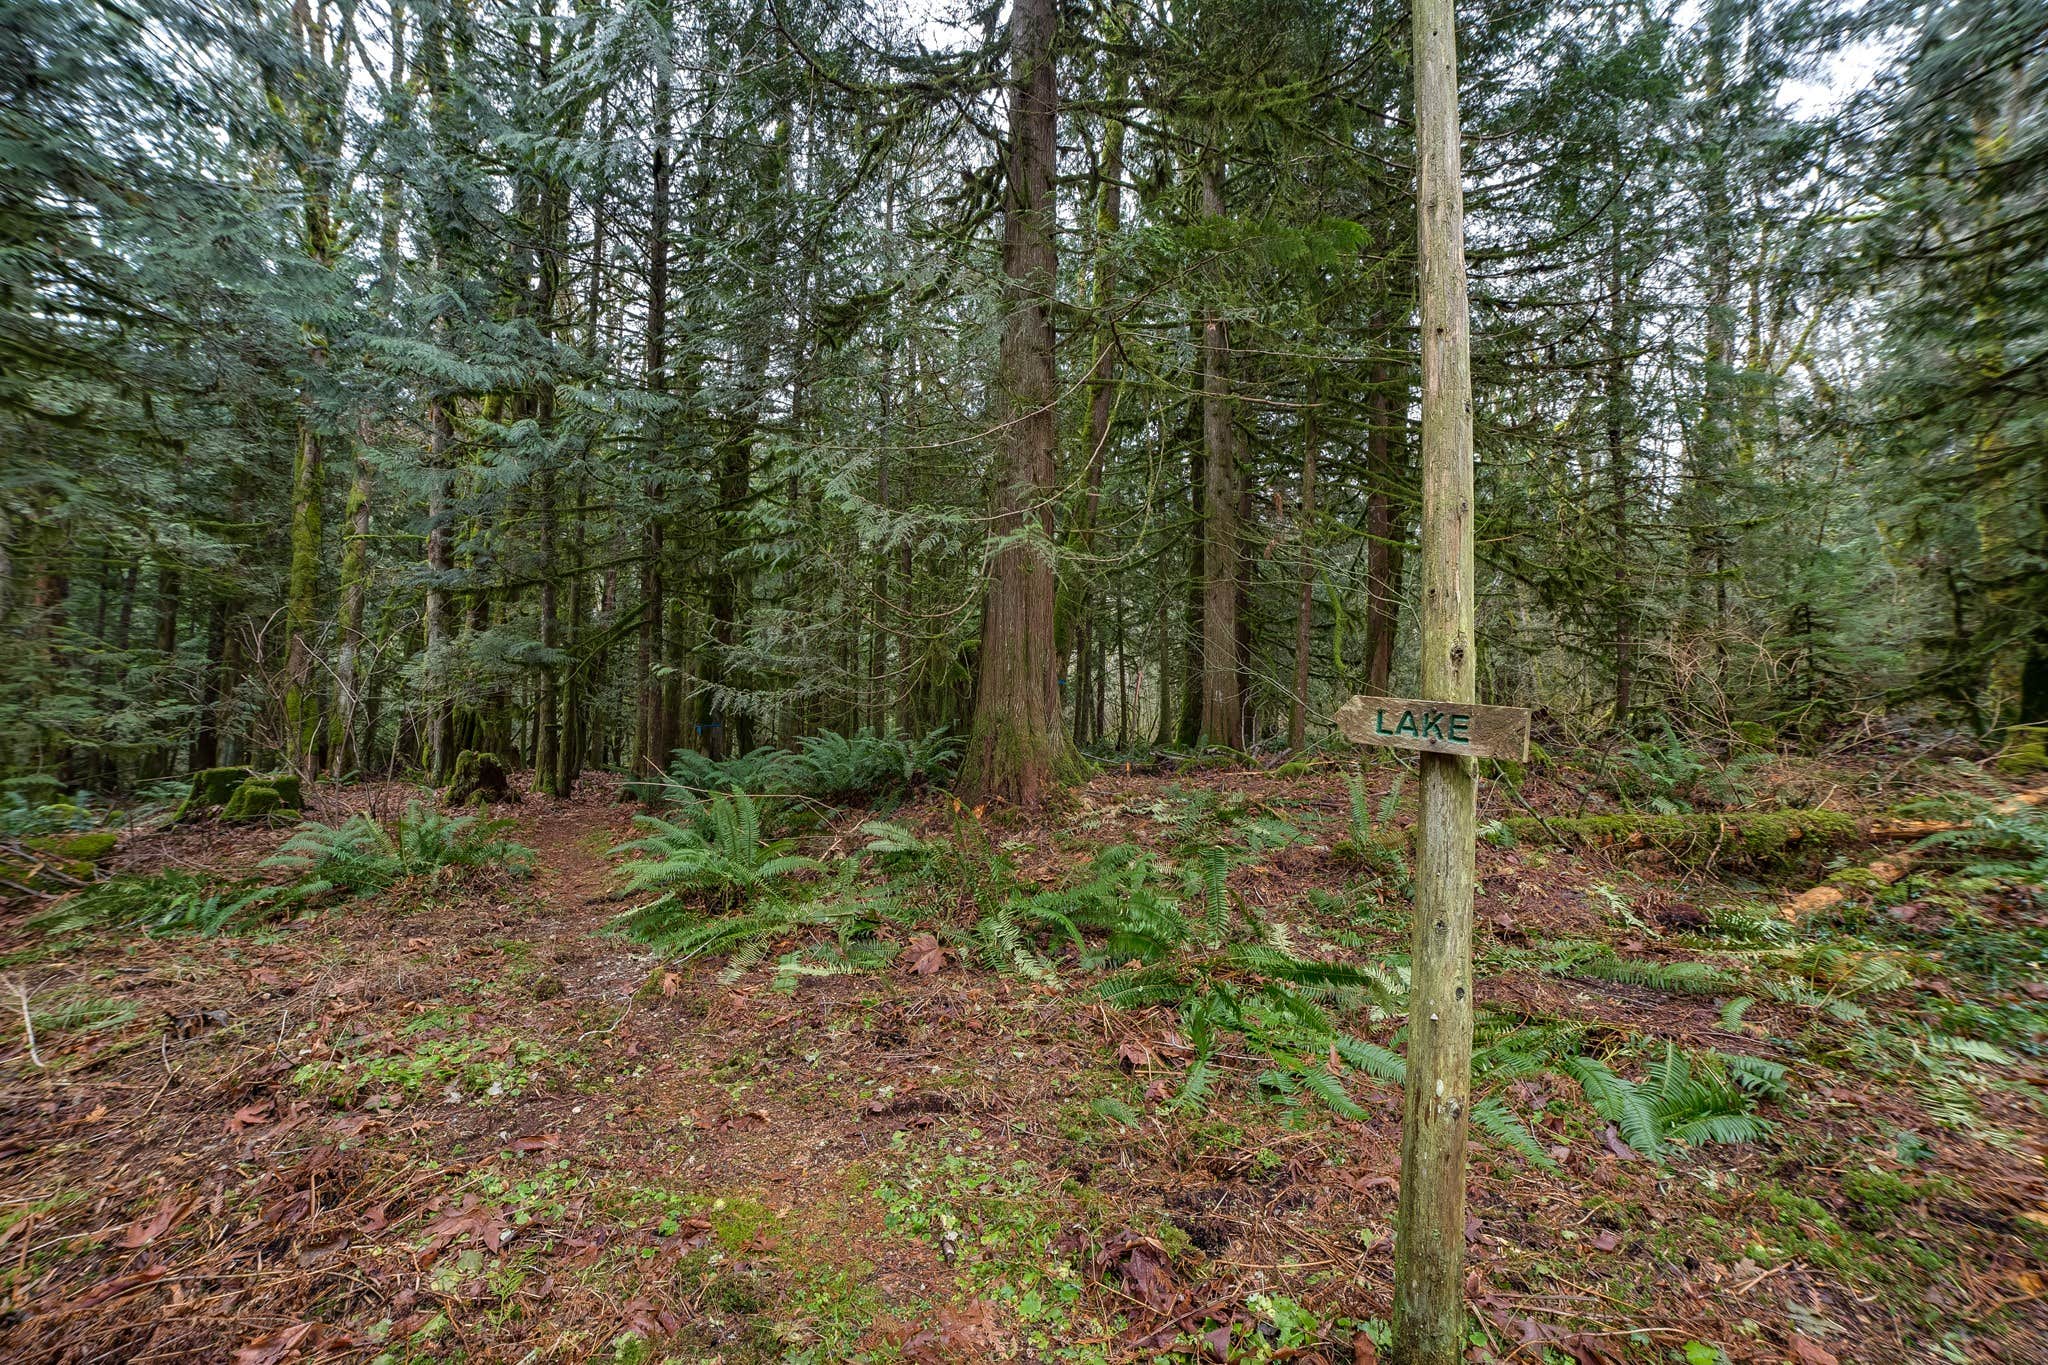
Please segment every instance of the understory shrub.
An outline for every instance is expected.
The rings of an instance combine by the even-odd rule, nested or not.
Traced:
[[[635,855],[620,871],[627,894],[658,893],[614,917],[624,932],[661,950],[665,963],[717,953],[731,954],[720,978],[730,983],[763,959],[775,944],[793,942],[777,964],[773,986],[788,991],[800,977],[838,974],[880,966],[894,956],[900,947],[882,936],[884,921],[907,926],[916,915],[906,915],[888,887],[861,890],[852,885],[861,861],[846,858],[833,878],[821,879],[825,863],[794,853],[794,840],[762,838],[759,802],[737,790],[692,805],[686,823],[644,815],[635,820],[647,834],[612,851]],[[884,854],[918,854],[925,847],[899,827],[877,825],[873,833]]]
[[[153,935],[187,932],[207,935],[250,928],[279,917],[307,895],[295,887],[258,886],[244,880],[221,886],[192,873],[174,870],[155,874],[117,876],[68,897],[29,920],[30,927],[46,934],[58,935],[129,927]]]
[[[335,825],[306,821],[264,865],[296,871],[301,886],[313,885],[354,895],[378,891],[404,880],[444,881],[465,873],[495,869],[520,877],[532,871],[533,850],[503,835],[513,822],[470,815],[452,817],[425,802],[409,802],[401,816],[387,823],[363,812]]]
[[[752,796],[807,797],[836,802],[899,794],[949,773],[959,757],[960,744],[942,728],[920,738],[863,731],[851,736],[829,731],[801,739],[794,751],[765,746],[718,762],[694,750],[676,750],[659,794],[671,801],[686,802],[709,794],[737,791]]]

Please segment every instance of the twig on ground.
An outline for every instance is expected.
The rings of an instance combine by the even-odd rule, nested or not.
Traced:
[[[27,1042],[28,1052],[31,1060],[38,1069],[46,1069],[46,1064],[40,1057],[30,1009],[30,993],[26,986],[17,978],[10,976],[4,978],[6,986],[15,996],[18,1002]]]

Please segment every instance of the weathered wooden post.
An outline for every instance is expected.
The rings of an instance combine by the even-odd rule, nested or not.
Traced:
[[[1420,757],[1420,807],[1402,1156],[1396,1239],[1393,1358],[1398,1365],[1452,1365],[1463,1358],[1465,1177],[1473,1009],[1471,980],[1476,758],[1426,750]],[[1473,528],[1472,420],[1455,34],[1455,0],[1413,0],[1421,385],[1421,691],[1432,701],[1469,704],[1476,700]]]

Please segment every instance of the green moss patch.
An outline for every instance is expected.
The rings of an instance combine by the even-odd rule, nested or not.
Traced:
[[[1553,819],[1518,817],[1502,822],[1519,841],[1547,841],[1590,848],[1644,846],[1658,848],[1684,863],[1720,866],[1777,866],[1854,840],[1859,832],[1853,817],[1836,812],[1802,810],[1735,814],[1606,815]]]

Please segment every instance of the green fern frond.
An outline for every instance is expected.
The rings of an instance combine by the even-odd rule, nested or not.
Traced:
[[[1141,1116],[1131,1105],[1119,1098],[1112,1096],[1104,1096],[1094,1101],[1091,1108],[1098,1115],[1126,1127],[1137,1127],[1141,1121]]]
[[[1678,993],[1713,994],[1729,988],[1734,980],[1727,973],[1707,963],[1692,961],[1657,963],[1606,955],[1581,962],[1575,969],[1577,974],[1604,980]]]
[[[1473,1103],[1469,1112],[1471,1124],[1501,1144],[1519,1153],[1544,1170],[1553,1171],[1558,1169],[1557,1164],[1516,1115],[1496,1096],[1487,1096]]]
[[[1355,1102],[1337,1079],[1319,1067],[1307,1064],[1293,1073],[1301,1087],[1322,1100],[1325,1105],[1341,1117],[1355,1120],[1367,1117],[1367,1112]]]
[[[1348,1065],[1378,1080],[1397,1086],[1405,1084],[1408,1069],[1405,1059],[1388,1048],[1358,1039],[1340,1032],[1332,1032],[1329,1044]]]
[[[1620,1077],[1604,1064],[1590,1057],[1579,1056],[1562,1059],[1562,1069],[1577,1082],[1597,1113],[1616,1124],[1624,1141],[1640,1153],[1655,1158],[1662,1154],[1657,1118],[1652,1106],[1636,1085]]]

